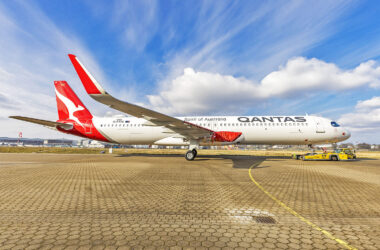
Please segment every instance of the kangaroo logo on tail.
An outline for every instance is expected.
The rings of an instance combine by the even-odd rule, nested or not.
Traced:
[[[55,89],[56,94],[59,99],[64,103],[69,113],[69,119],[76,121],[78,124],[84,128],[84,126],[74,114],[74,113],[78,111],[85,110],[85,108],[80,105],[76,106],[71,100],[60,93]]]

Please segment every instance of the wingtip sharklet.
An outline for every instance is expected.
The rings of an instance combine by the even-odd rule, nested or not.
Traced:
[[[97,95],[106,94],[106,92],[90,73],[88,71],[75,55],[71,54],[68,54],[69,58],[73,65],[86,91],[89,95]]]

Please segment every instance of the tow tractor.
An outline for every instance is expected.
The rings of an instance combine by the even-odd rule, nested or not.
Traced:
[[[356,159],[356,154],[351,151],[351,149],[347,148],[343,148],[339,149],[336,149],[332,152],[315,153],[313,152],[305,154],[293,154],[293,159],[300,160],[328,160],[332,161],[345,160],[352,160]]]

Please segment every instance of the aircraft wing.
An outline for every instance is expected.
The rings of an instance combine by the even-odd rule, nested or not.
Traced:
[[[53,128],[60,127],[64,129],[68,130],[73,128],[73,124],[66,123],[56,122],[45,120],[20,116],[11,116],[8,118],[12,118],[15,119],[29,122],[45,126]]]
[[[119,100],[107,93],[77,58],[75,55],[69,54],[69,57],[87,93],[94,99],[112,108],[131,115],[148,120],[152,125],[163,126],[187,138],[194,139],[211,138],[214,131],[201,127],[189,122],[184,121],[143,107]]]

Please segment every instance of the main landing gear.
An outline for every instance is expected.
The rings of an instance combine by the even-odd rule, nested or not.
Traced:
[[[189,151],[186,152],[185,156],[186,160],[190,161],[194,160],[197,155],[197,151],[196,148],[199,147],[199,141],[197,140],[190,140],[189,147]]]
[[[194,160],[197,154],[197,151],[194,147],[194,149],[187,151],[185,155],[186,160],[190,161]]]

